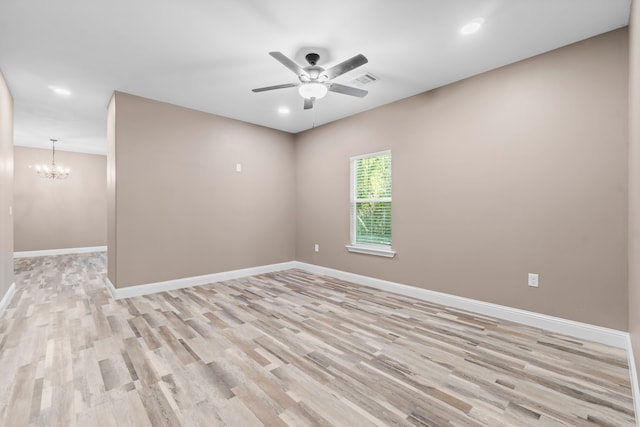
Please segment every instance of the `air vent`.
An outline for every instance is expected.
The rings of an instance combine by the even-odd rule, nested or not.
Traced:
[[[379,78],[370,73],[366,73],[366,74],[360,76],[352,80],[351,83],[358,86],[366,86],[376,82],[379,81]]]

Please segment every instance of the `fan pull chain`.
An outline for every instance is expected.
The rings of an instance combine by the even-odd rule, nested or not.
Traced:
[[[312,128],[315,128],[315,112],[316,108],[315,105],[313,109],[312,107]]]

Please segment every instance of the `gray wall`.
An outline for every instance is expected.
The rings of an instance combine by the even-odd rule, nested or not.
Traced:
[[[629,331],[631,336],[636,367],[640,369],[640,5],[637,0],[632,3],[629,31],[630,35],[629,58],[630,65],[629,80],[629,186],[629,224],[628,228],[629,238],[628,256],[629,270],[629,295],[628,299],[629,315]]]
[[[627,29],[622,29],[303,133],[297,137],[296,153],[297,195],[297,260],[443,292],[622,330],[627,330],[627,86],[628,74]],[[399,254],[393,259],[350,253],[344,247],[349,241],[349,157],[391,148],[393,159],[393,246]],[[540,274],[540,288],[527,287],[528,272]],[[314,243],[320,244],[320,253],[313,252]]]
[[[13,263],[13,217],[10,213],[13,197],[13,100],[8,87],[0,71],[0,301],[4,296],[14,280]]]
[[[51,150],[20,147],[14,147],[14,250],[19,251],[106,246],[107,205],[106,200],[106,156],[68,152],[56,150],[56,163],[70,168],[72,172],[69,178],[65,180],[42,179],[31,167],[39,163],[51,164]]]
[[[292,135],[221,117],[122,93],[116,92],[109,108],[109,202],[109,255],[110,260],[109,277],[117,288],[289,261],[295,259],[294,140]],[[242,172],[236,172],[236,164],[242,164]]]

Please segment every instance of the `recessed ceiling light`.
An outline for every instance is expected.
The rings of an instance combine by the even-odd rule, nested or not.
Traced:
[[[65,96],[69,96],[72,94],[71,93],[68,89],[57,86],[51,85],[49,85],[48,88],[54,92],[59,95]]]
[[[284,107],[278,107],[278,113],[284,115],[291,113],[289,107],[282,106]]]
[[[483,17],[479,17],[472,20],[461,28],[460,31],[461,34],[466,35],[474,33],[478,31],[482,26],[485,21]]]

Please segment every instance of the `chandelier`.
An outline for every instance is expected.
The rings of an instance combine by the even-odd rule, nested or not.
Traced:
[[[36,171],[38,175],[44,178],[53,179],[66,179],[69,175],[71,171],[70,169],[59,165],[56,165],[55,160],[55,143],[58,141],[55,139],[49,139],[52,143],[53,147],[52,156],[52,160],[51,165],[43,164],[39,164],[35,166]]]

